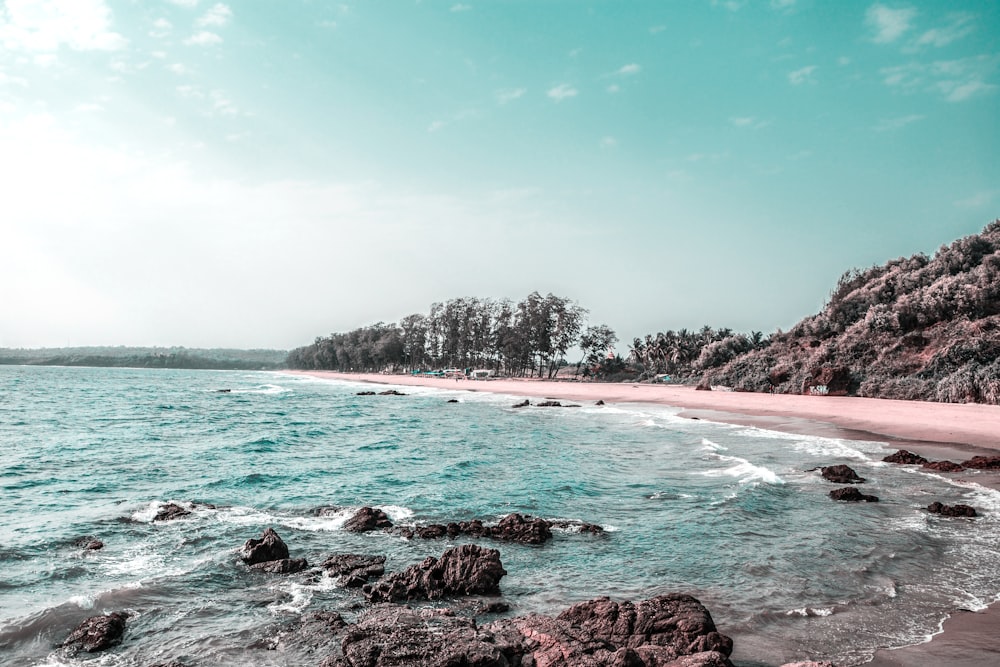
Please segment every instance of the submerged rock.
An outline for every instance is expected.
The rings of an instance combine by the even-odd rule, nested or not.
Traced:
[[[418,599],[437,600],[445,597],[475,595],[498,595],[500,579],[507,574],[501,563],[499,551],[470,544],[465,544],[445,551],[440,558],[429,557],[419,564],[413,565],[403,571],[395,573],[374,584],[366,584],[361,591],[370,602],[394,601]]]
[[[538,407],[563,407],[559,401],[551,400],[540,402],[535,405]]]
[[[74,545],[86,551],[94,551],[102,549],[104,547],[104,543],[98,538],[91,536],[86,536],[75,540]]]
[[[848,483],[853,484],[865,482],[865,479],[860,477],[853,469],[846,465],[836,465],[821,468],[821,473],[823,477],[829,481],[836,483]]]
[[[844,487],[842,488],[833,490],[828,493],[833,500],[856,502],[860,501],[871,502],[879,502],[878,496],[862,494],[856,487]]]
[[[604,529],[599,525],[573,520],[562,520],[552,521],[512,512],[493,525],[485,525],[479,520],[452,522],[445,524],[432,524],[400,529],[399,533],[406,538],[418,537],[424,539],[453,538],[461,535],[475,537],[486,537],[498,540],[526,544],[543,544],[552,538],[552,527],[564,529],[570,532],[597,534],[603,533]]]
[[[922,468],[933,470],[940,472],[956,472],[964,469],[962,465],[946,460],[942,460],[944,461],[930,462],[923,464]]]
[[[391,528],[393,524],[385,512],[380,509],[364,506],[343,524],[343,529],[352,532],[366,532],[379,529]]]
[[[153,522],[159,522],[177,519],[192,514],[189,510],[175,503],[167,503],[159,509],[153,519]]]
[[[125,629],[127,614],[120,612],[111,612],[113,613],[88,618],[78,625],[61,646],[71,647],[88,652],[97,652],[105,650],[121,642]]]
[[[367,390],[365,391],[356,392],[356,394],[354,395],[361,396],[371,396],[376,395],[376,392]]]
[[[976,456],[968,460],[965,461],[960,464],[966,468],[979,469],[1000,469],[1000,456]]]
[[[459,400],[457,399],[450,399],[446,402],[449,403],[459,403]]]
[[[387,557],[379,555],[342,554],[337,554],[326,559],[321,565],[330,575],[339,577],[344,586],[356,588],[362,586],[372,578],[378,578],[384,574],[384,564]]]
[[[268,527],[263,532],[261,539],[250,538],[244,545],[241,552],[241,559],[248,565],[254,565],[271,561],[279,561],[289,558],[289,552],[286,545],[272,528]]]
[[[977,517],[977,512],[973,507],[963,504],[958,504],[951,506],[943,504],[939,502],[934,502],[927,507],[927,511],[931,513],[938,514],[949,517]]]
[[[272,560],[254,564],[250,566],[252,569],[274,574],[290,574],[299,572],[308,568],[308,564],[306,559],[302,558],[295,559],[285,558],[286,559]]]
[[[390,389],[378,393],[378,395],[382,395],[384,396],[388,395],[397,396],[406,396],[407,394],[398,391],[394,389]]]
[[[927,459],[917,454],[908,451],[908,450],[901,449],[896,452],[881,459],[886,462],[901,464],[924,464],[929,463]]]

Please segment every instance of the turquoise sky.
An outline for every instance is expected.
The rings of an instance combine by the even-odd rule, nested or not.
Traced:
[[[572,297],[623,338],[705,324],[769,332],[817,311],[843,271],[939,247],[1000,217],[1000,3],[774,0],[658,2],[510,1],[423,2],[6,0],[0,8],[0,347],[104,344],[295,347],[324,334],[427,310],[432,302],[465,295],[520,298],[534,290]]]

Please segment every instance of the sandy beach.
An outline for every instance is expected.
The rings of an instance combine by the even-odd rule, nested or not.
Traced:
[[[717,391],[697,391],[691,386],[506,379],[475,381],[401,375],[352,374],[323,371],[287,371],[327,379],[508,394],[537,399],[551,399],[568,402],[651,403],[682,408],[681,416],[820,436],[879,441],[922,454],[931,459],[960,461],[978,454],[996,454],[1000,449],[1000,406],[932,403],[850,397],[803,396]],[[982,612],[957,612],[944,623],[944,630],[929,642],[901,649],[880,651],[870,664],[877,667],[915,666],[919,667],[1000,664],[1000,639],[993,630],[1000,626],[1000,603]],[[1000,474],[977,473],[975,482],[1000,489]]]

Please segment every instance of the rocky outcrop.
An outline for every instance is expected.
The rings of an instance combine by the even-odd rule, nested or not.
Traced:
[[[900,464],[922,465],[928,463],[927,459],[919,455],[903,449],[901,449],[893,454],[887,456],[882,459],[885,462]]]
[[[361,396],[372,396],[376,395],[376,392],[372,391],[359,391],[361,392],[356,392],[356,394],[354,395]]]
[[[457,399],[450,399],[445,402],[449,403],[459,403],[459,400]]]
[[[75,540],[74,545],[79,548],[83,549],[85,551],[94,551],[102,549],[104,547],[104,543],[98,538],[91,536],[86,536]]]
[[[153,519],[153,522],[159,522],[177,519],[192,514],[189,510],[175,503],[165,503],[157,512]]]
[[[500,579],[507,574],[501,563],[499,551],[470,544],[466,544],[445,551],[440,558],[429,557],[420,563],[386,577],[382,580],[373,584],[366,584],[362,589],[364,596],[371,602],[395,601],[418,599],[434,600],[449,597],[473,595],[496,595],[500,593],[499,585]]]
[[[284,559],[268,561],[251,565],[251,569],[274,574],[290,574],[302,571],[308,568],[307,560],[303,558],[293,559]]]
[[[542,544],[552,537],[549,523],[542,519],[516,513],[512,513],[502,519],[494,526],[490,528],[488,535],[495,539],[526,544]]]
[[[844,484],[846,483],[851,484],[864,483],[865,479],[859,476],[853,469],[846,465],[836,465],[821,468],[821,473],[824,479],[835,483]]]
[[[832,499],[840,501],[859,502],[857,501],[872,502],[879,502],[878,496],[862,494],[856,487],[843,487],[843,488],[832,490],[829,494]]]
[[[393,524],[385,512],[380,509],[369,507],[363,507],[344,523],[343,529],[352,532],[366,532],[376,530],[391,528]]]
[[[106,615],[95,616],[88,618],[78,625],[63,643],[63,647],[70,647],[90,653],[102,651],[120,643],[124,634],[127,614],[120,612],[113,612]]]
[[[266,562],[283,560],[289,558],[289,552],[287,546],[271,527],[264,530],[260,539],[250,538],[243,546],[240,556],[244,563],[251,566]]]
[[[498,540],[526,544],[543,544],[552,538],[551,528],[565,529],[569,532],[596,534],[604,533],[600,525],[571,520],[560,520],[552,521],[512,512],[494,525],[486,525],[480,520],[452,522],[445,524],[432,524],[400,529],[400,534],[406,538],[418,537],[423,539],[454,538],[461,535],[473,537],[486,537]]]
[[[536,404],[536,407],[562,407],[562,405],[559,401],[551,400],[546,400],[548,401],[543,401]]]
[[[543,667],[731,667],[732,640],[718,632],[708,611],[692,596],[672,594],[638,602],[616,602],[604,598],[575,605],[555,618],[538,615],[500,620],[481,626],[446,609],[412,609],[395,605],[376,607],[347,629],[339,652],[322,663],[323,667],[399,667],[415,665],[430,667],[510,667],[514,665]]]
[[[523,401],[518,403],[511,406],[513,408],[521,408],[530,406],[530,403],[528,399],[523,400]]]
[[[801,394],[817,393],[818,386],[824,388],[822,393],[829,396],[847,396],[851,381],[850,369],[845,366],[832,366],[828,365],[815,368],[810,371],[809,375],[802,383]]]
[[[977,469],[1000,469],[1000,456],[976,456],[968,460],[965,461],[960,464],[966,468]]]
[[[950,506],[938,502],[934,502],[927,507],[927,511],[934,514],[939,514],[948,517],[977,517],[977,512],[973,507],[963,504],[958,504]]]
[[[923,464],[923,468],[941,472],[957,472],[964,469],[962,465],[946,460],[941,461],[931,462]]]
[[[330,576],[337,576],[345,587],[354,588],[360,587],[367,583],[369,579],[377,578],[383,575],[386,557],[381,555],[337,554],[326,559],[321,566]]]
[[[378,395],[387,396],[387,395],[396,396],[406,396],[407,394],[398,391],[394,389],[390,389],[378,393]]]

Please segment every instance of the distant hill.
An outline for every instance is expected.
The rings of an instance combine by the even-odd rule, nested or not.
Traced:
[[[841,394],[885,398],[1000,404],[1000,220],[994,221],[980,233],[941,247],[932,258],[919,254],[860,271],[849,271],[840,280],[822,311],[801,321],[788,332],[772,334],[769,345],[739,355],[717,368],[706,370],[702,383],[728,386],[738,390]]]
[[[43,365],[109,367],[244,370],[272,370],[284,367],[288,351],[260,349],[247,350],[231,349],[202,349],[178,347],[165,348],[131,347],[82,347],[27,349],[0,348],[0,365]]]

